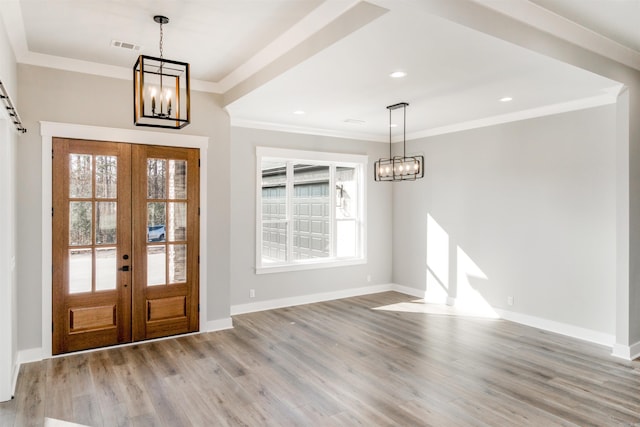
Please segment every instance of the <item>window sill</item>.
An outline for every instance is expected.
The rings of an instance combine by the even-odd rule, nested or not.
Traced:
[[[309,261],[284,265],[282,264],[275,264],[271,266],[266,266],[256,267],[256,274],[263,274],[287,272],[331,268],[349,266],[367,264],[367,258],[351,258],[349,259],[339,259],[316,261],[309,262]]]

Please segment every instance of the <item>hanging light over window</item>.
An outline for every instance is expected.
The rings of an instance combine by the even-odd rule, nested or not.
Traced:
[[[189,64],[163,58],[163,25],[169,23],[169,18],[158,15],[153,18],[160,26],[160,40],[159,45],[160,57],[155,57],[140,55],[134,66],[134,125],[154,127],[180,129],[190,123],[190,89]]]
[[[375,162],[374,167],[375,181],[395,181],[416,180],[424,177],[424,158],[422,155],[406,157],[406,108],[409,104],[406,101],[385,107],[389,110],[389,158],[381,158]],[[392,110],[403,108],[403,156],[392,156]]]

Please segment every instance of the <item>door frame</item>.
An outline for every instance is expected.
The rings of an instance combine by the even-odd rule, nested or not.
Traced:
[[[0,402],[9,401],[14,394],[18,371],[17,366],[17,336],[16,275],[15,269],[16,249],[16,210],[15,206],[16,194],[16,135],[12,131],[13,124],[6,112],[0,112],[0,138],[3,142],[0,146],[0,199],[9,201],[8,205],[0,210],[0,227],[8,232],[6,238],[0,241],[0,340],[3,344],[0,354]]]
[[[42,358],[52,357],[52,333],[51,329],[52,313],[52,223],[51,215],[52,199],[52,150],[54,137],[114,142],[187,148],[196,148],[200,150],[201,165],[199,169],[200,173],[200,218],[206,218],[200,221],[200,258],[206,261],[199,263],[199,301],[200,305],[199,322],[200,332],[207,326],[207,246],[206,242],[207,228],[207,153],[209,137],[174,133],[164,133],[149,131],[81,125],[55,122],[40,121],[40,132],[42,139],[42,282]]]

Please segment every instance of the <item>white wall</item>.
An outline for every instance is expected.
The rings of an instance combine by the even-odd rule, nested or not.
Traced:
[[[612,105],[417,140],[409,143],[408,151],[425,153],[426,178],[418,182],[395,184],[393,198],[394,249],[393,278],[396,283],[432,293],[433,288],[449,287],[449,296],[458,298],[457,304],[477,297],[476,303],[488,302],[489,306],[615,336],[616,296],[616,106]],[[514,296],[514,306],[507,306],[507,296]]]
[[[132,83],[128,81],[25,65],[19,65],[18,83],[21,96],[21,114],[29,131],[21,140],[18,149],[18,252],[19,256],[18,269],[20,280],[18,299],[19,350],[24,350],[42,347],[42,323],[41,218],[43,209],[50,210],[49,206],[42,206],[41,141],[38,121],[48,121],[150,131],[152,128],[137,128],[133,125],[132,98]],[[201,283],[201,287],[206,286],[208,301],[207,308],[208,320],[228,319],[229,311],[229,118],[220,106],[220,97],[208,93],[191,92],[192,123],[181,131],[162,130],[158,132],[209,136],[208,159],[201,159],[209,165],[207,187],[208,212],[207,229],[207,257],[208,275],[208,283]]]
[[[628,112],[629,120],[620,120],[617,134],[618,158],[616,197],[616,205],[618,209],[616,252],[617,259],[616,282],[617,291],[615,344],[613,354],[626,359],[640,357],[640,187],[640,121],[635,119],[640,115],[640,71],[623,65],[616,61],[600,55],[593,50],[593,46],[581,39],[581,33],[574,30],[569,22],[555,22],[551,27],[541,14],[537,19],[531,19],[524,13],[517,20],[508,13],[501,13],[500,8],[510,9],[509,2],[485,2],[489,8],[476,2],[468,2],[462,9],[458,2],[439,2],[438,13],[442,17],[550,57],[598,74],[622,83],[628,92],[618,99],[619,111]],[[433,6],[432,2],[412,2],[430,12]]]
[[[15,154],[18,135],[4,108],[4,104],[0,103],[1,108],[0,115],[0,198],[3,202],[0,208],[0,229],[2,233],[0,240],[0,344],[0,401],[10,400],[13,392],[12,381],[17,357],[17,308],[15,304],[17,289],[17,280],[15,267],[16,253],[16,230]],[[16,63],[13,52],[8,41],[2,19],[0,19],[0,79],[15,103],[17,103],[17,92]]]
[[[237,306],[281,299],[293,299],[316,294],[343,292],[347,290],[390,283],[391,275],[391,184],[373,182],[372,163],[386,152],[387,146],[383,144],[346,139],[232,127],[231,136],[231,305]],[[255,274],[256,169],[255,146],[369,155],[369,164],[366,176],[367,182],[368,264],[343,267],[280,273]],[[255,289],[256,297],[249,299],[249,289]],[[369,274],[372,282],[366,281]]]

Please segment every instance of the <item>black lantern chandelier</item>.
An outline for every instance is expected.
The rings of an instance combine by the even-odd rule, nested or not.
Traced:
[[[160,24],[160,57],[155,57],[140,55],[133,68],[134,76],[134,123],[138,126],[143,126],[178,129],[182,128],[190,123],[190,89],[189,64],[171,60],[163,59],[163,25],[169,23],[169,18],[158,15],[153,18],[156,23]]]
[[[385,107],[389,110],[389,158],[380,158],[374,165],[374,173],[375,181],[412,181],[424,177],[424,158],[422,155],[406,157],[406,108],[409,104],[406,101]],[[391,120],[392,116],[392,110],[403,108],[403,156],[392,156],[392,124]]]

